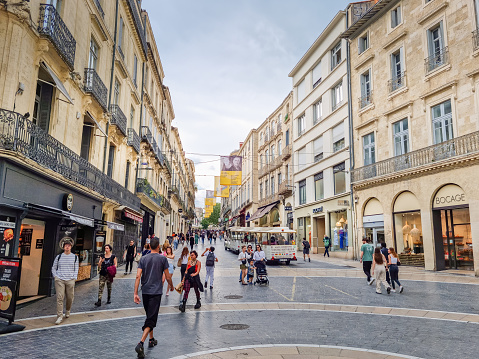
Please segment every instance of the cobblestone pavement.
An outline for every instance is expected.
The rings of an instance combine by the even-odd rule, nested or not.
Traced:
[[[175,307],[180,299],[176,292],[162,299],[162,309],[155,337],[163,344],[147,352],[147,358],[171,358],[201,352],[246,345],[301,344],[356,348],[426,358],[477,358],[478,340],[479,305],[476,300],[479,296],[479,283],[473,278],[427,274],[429,280],[414,280],[415,271],[402,266],[404,294],[376,295],[373,286],[368,286],[361,271],[345,262],[318,261],[293,263],[289,266],[268,266],[270,287],[242,286],[238,283],[239,267],[235,254],[223,251],[222,243],[217,243],[219,262],[216,271],[214,288],[202,294],[203,309],[195,312],[190,305],[186,313],[179,313]],[[87,312],[74,315],[59,326],[46,328],[55,317],[39,319],[27,328],[41,328],[1,337],[0,343],[15,349],[14,354],[4,358],[56,358],[101,357],[136,358],[134,350],[144,318],[141,305],[135,305],[132,300],[134,276],[120,274],[113,284],[113,304],[94,308],[98,286],[97,279],[77,285],[72,313]],[[228,351],[203,353],[195,358],[265,358],[272,359],[337,357],[364,358],[389,358],[388,353],[354,352],[300,352],[295,353],[263,352],[250,348],[248,353]],[[17,319],[55,315],[55,298],[51,296],[17,310]],[[225,324],[248,324],[249,328],[242,330],[226,330],[219,327]],[[233,300],[227,299],[228,294],[242,296]],[[179,271],[175,271],[174,282],[179,282]],[[323,303],[328,305],[320,306],[306,303]],[[179,338],[170,340],[164,345],[164,338]],[[422,309],[408,312],[408,308]],[[262,306],[257,303],[275,303]],[[228,307],[225,303],[238,303]]]

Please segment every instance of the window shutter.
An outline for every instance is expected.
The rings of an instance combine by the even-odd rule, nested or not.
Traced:
[[[83,128],[82,138],[81,143],[81,149],[80,156],[86,160],[87,160],[88,162],[89,158],[90,145],[92,128],[88,125],[84,125]]]
[[[313,141],[313,149],[314,155],[316,155],[323,152],[323,138],[322,136]]]
[[[332,134],[333,136],[333,143],[334,143],[344,138],[344,123],[342,123],[333,128]]]
[[[440,40],[440,44],[441,50],[445,47],[444,34],[443,25],[443,21],[440,21],[439,28]]]
[[[317,83],[321,78],[321,62],[319,62],[313,69],[312,73],[313,79],[313,85]]]
[[[51,111],[51,107],[53,94],[53,86],[48,85],[44,83],[41,86],[40,106],[38,118],[38,126],[42,129],[47,132],[49,131],[49,124]]]

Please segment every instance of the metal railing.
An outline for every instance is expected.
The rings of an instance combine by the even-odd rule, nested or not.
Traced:
[[[292,148],[292,144],[290,144],[285,147],[284,148],[282,153],[282,157],[283,161],[289,159],[287,158],[291,157]]]
[[[40,4],[40,15],[38,28],[38,32],[43,36],[49,39],[57,50],[60,56],[66,63],[71,70],[73,70],[74,66],[76,46],[76,41],[59,14],[53,5],[45,4]]]
[[[103,10],[101,6],[100,0],[94,0],[94,2],[98,10],[103,18],[104,18],[104,14],[105,15]]]
[[[119,130],[123,133],[124,136],[127,136],[127,119],[126,117],[119,106],[115,104],[111,105],[110,106],[110,112],[112,116],[110,122],[113,125],[117,126]]]
[[[142,178],[138,178],[137,181],[136,185],[136,189],[137,193],[142,193],[152,200],[155,203],[160,207],[164,207],[164,201],[167,199],[152,188],[152,187],[147,180],[148,179]]]
[[[340,101],[332,105],[332,111],[334,111],[340,107],[342,106],[343,102],[344,101]]]
[[[141,140],[147,141],[150,145],[151,144],[152,138],[152,134],[148,126],[141,126]]]
[[[366,93],[366,94],[359,98],[359,107],[362,108],[363,108],[371,104],[372,102],[372,91],[370,91]]]
[[[107,111],[107,106],[108,90],[95,70],[90,68],[85,68],[84,75],[85,73],[84,82],[84,89],[86,93],[91,93],[93,96],[104,110]]]
[[[127,145],[132,146],[139,155],[140,152],[140,145],[141,141],[140,138],[136,132],[133,128],[128,128],[127,131]]]
[[[125,57],[125,56],[120,45],[117,46],[118,51],[124,61]]]
[[[265,164],[259,171],[259,177],[262,177],[271,171],[270,170],[269,164]]]
[[[475,153],[479,153],[479,131],[466,135],[402,155],[398,156],[373,164],[356,169],[351,172],[351,178],[352,182],[357,182],[385,175],[388,175],[403,170],[416,168],[456,157]]]
[[[171,176],[172,173],[172,170],[171,165],[169,161],[165,155],[163,158],[163,159],[166,166]]]
[[[279,155],[271,161],[270,166],[270,171],[272,171],[282,166],[283,161],[282,160],[282,156],[279,156]]]
[[[425,64],[426,74],[445,64],[449,63],[449,56],[448,47],[445,47],[435,52],[435,54],[425,59]]]
[[[388,85],[389,91],[390,93],[395,91],[405,86],[406,80],[406,76],[405,72],[402,72],[398,75],[400,76],[395,77],[388,81]]]
[[[279,185],[278,194],[283,195],[290,193],[292,193],[293,185],[291,180],[285,180]]]
[[[145,36],[143,28],[143,24],[137,9],[136,2],[135,0],[126,0],[127,4],[128,4],[133,17],[133,21],[135,26],[135,28],[140,39],[144,53],[147,54],[147,45]]]
[[[474,50],[478,50],[479,48],[479,30],[475,30],[474,32],[473,30],[472,36],[473,44],[473,48]]]
[[[36,162],[41,166],[51,170],[61,175],[66,179],[76,183],[130,208],[139,211],[140,207],[140,199],[135,195],[101,171],[43,130],[21,115],[5,109],[0,109],[0,149],[14,151]]]

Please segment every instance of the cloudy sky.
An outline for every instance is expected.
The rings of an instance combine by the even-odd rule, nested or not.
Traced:
[[[288,74],[337,12],[346,8],[348,1],[342,0],[200,0],[143,0],[142,7],[149,13],[165,74],[165,84],[170,89],[176,117],[173,123],[179,130],[186,156],[195,162],[198,188],[196,206],[204,207],[205,189],[213,190],[215,175],[219,175],[219,157],[210,155],[225,155],[236,149],[252,128],[258,127],[266,117],[276,109],[291,90],[292,84]]]

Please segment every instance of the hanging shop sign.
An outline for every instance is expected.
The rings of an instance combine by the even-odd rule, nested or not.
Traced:
[[[73,196],[70,192],[69,194],[65,194],[63,197],[63,201],[62,206],[63,204],[63,209],[67,211],[71,211],[73,207]]]
[[[2,257],[0,260],[0,317],[8,319],[10,323],[14,321],[16,304],[21,271],[21,259],[19,258]]]
[[[456,206],[467,205],[468,203],[466,196],[463,190],[459,186],[451,184],[443,187],[436,193],[433,204],[433,208],[450,207]]]
[[[285,208],[285,211],[292,211],[292,206],[285,206],[284,210]]]

